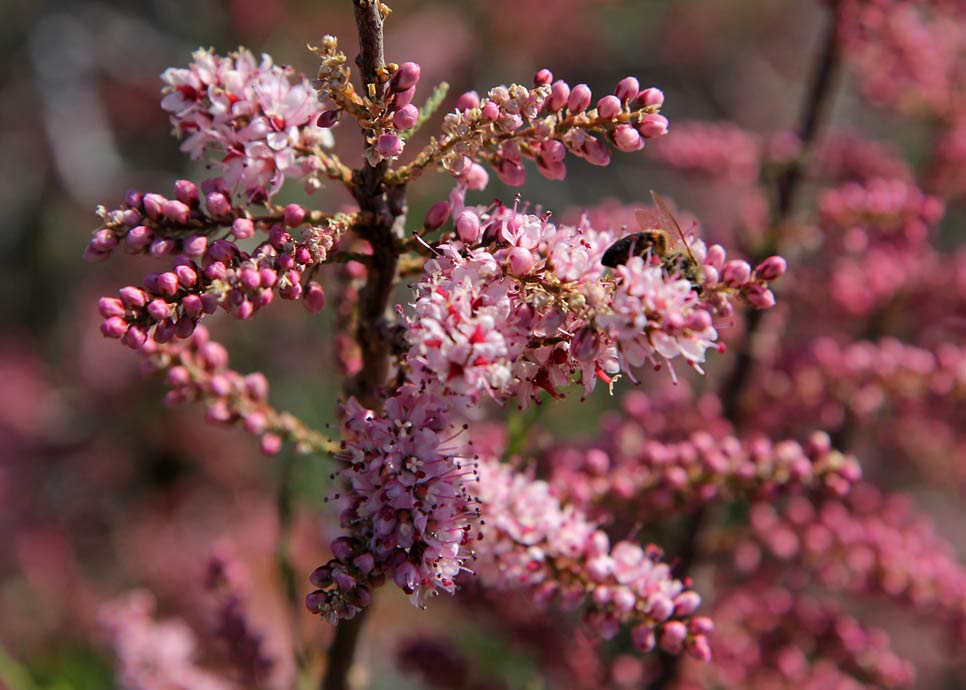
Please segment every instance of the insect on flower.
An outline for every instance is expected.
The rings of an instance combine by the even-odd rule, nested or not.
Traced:
[[[625,263],[633,256],[650,256],[655,263],[659,262],[664,270],[670,275],[680,275],[691,283],[696,293],[702,293],[703,272],[689,245],[685,234],[663,198],[652,191],[651,195],[661,215],[656,220],[653,215],[641,210],[636,210],[635,215],[641,231],[622,237],[611,245],[604,253],[601,259],[601,265],[614,268]],[[683,249],[673,247],[668,227],[673,227],[680,238]],[[654,227],[656,223],[661,223],[659,227]]]

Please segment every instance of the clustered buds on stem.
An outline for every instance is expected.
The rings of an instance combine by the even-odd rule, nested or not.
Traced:
[[[229,225],[228,233],[237,240],[249,238],[258,229],[268,234],[268,238],[249,253],[227,238],[208,242],[206,235],[193,235],[180,242],[170,239],[155,240],[155,244],[166,243],[166,252],[180,250],[172,261],[170,271],[147,274],[142,287],[128,286],[119,290],[117,297],[103,297],[99,303],[99,310],[104,319],[102,330],[105,336],[120,339],[132,349],[142,348],[150,336],[158,344],[190,336],[200,319],[220,307],[239,319],[248,319],[260,308],[272,302],[276,294],[286,300],[301,299],[309,311],[317,313],[324,304],[323,288],[311,278],[318,266],[325,261],[340,237],[355,220],[351,215],[339,214],[301,230],[301,239],[296,240],[284,227],[298,227],[309,217],[301,206],[289,205],[280,214],[252,220],[240,210],[226,209],[220,218],[200,214],[197,222],[212,230]],[[119,213],[133,217],[142,210],[149,195],[130,194],[128,207]],[[126,225],[113,225],[95,233],[95,239],[104,232],[122,234]],[[126,240],[140,228],[139,236],[152,232],[148,226],[139,225],[126,233]],[[157,226],[158,231],[173,232],[169,226]],[[140,196],[141,206],[130,204]]]

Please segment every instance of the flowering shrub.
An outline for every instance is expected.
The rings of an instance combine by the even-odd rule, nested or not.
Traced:
[[[207,179],[175,181],[172,192],[132,190],[116,208],[103,207],[84,257],[104,262],[119,250],[155,261],[158,269],[98,301],[102,334],[139,353],[144,370],[166,378],[166,404],[203,403],[206,421],[252,433],[266,457],[293,450],[328,457],[340,530],[299,585],[283,540],[277,550],[287,595],[335,627],[325,660],[292,622],[291,659],[248,615],[243,569],[220,551],[208,563],[207,587],[227,663],[205,667],[186,621],[154,619],[153,595],[137,590],[101,608],[100,628],[117,655],[117,681],[123,688],[271,687],[279,667],[330,690],[347,687],[362,623],[386,584],[401,589],[415,607],[433,609],[441,592],[471,615],[515,634],[553,687],[752,688],[912,688],[916,671],[856,601],[879,598],[923,618],[958,655],[966,642],[966,572],[953,545],[884,478],[895,463],[963,487],[961,420],[966,357],[957,341],[966,312],[966,253],[936,245],[948,201],[961,197],[965,107],[963,7],[952,1],[846,0],[824,3],[829,20],[796,131],[760,135],[730,122],[668,121],[663,91],[629,75],[603,96],[539,69],[531,81],[448,98],[445,85],[423,94],[419,63],[385,61],[382,30],[391,10],[378,0],[353,0],[359,39],[358,75],[333,35],[310,48],[320,63],[314,80],[242,48],[224,57],[199,49],[187,67],[164,70],[162,104],[183,152],[207,165]],[[338,408],[338,422],[323,430],[272,406],[264,374],[236,372],[208,327],[220,311],[241,322],[276,308],[276,301],[300,301],[309,314],[332,313],[331,336],[343,391],[318,402]],[[559,182],[579,165],[605,166],[624,155],[640,155],[718,194],[719,212],[700,222],[655,193],[632,204],[549,210],[520,196],[490,200],[491,181],[519,188],[531,173]],[[921,172],[888,146],[849,132],[821,135],[828,105],[844,66],[875,105],[938,123],[936,153]],[[438,687],[484,687],[449,640],[414,635],[400,646],[400,665]],[[595,419],[598,437],[537,442],[516,426],[570,396],[587,406],[618,393],[620,405]],[[411,190],[438,171],[453,187],[416,222],[407,211]],[[297,181],[306,193],[342,187],[353,203],[325,209],[281,201]],[[335,152],[350,130],[361,132],[362,149],[354,168]],[[279,522],[292,518],[282,493]]]

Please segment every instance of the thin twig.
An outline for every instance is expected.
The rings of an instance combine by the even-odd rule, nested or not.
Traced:
[[[382,405],[380,393],[388,378],[392,341],[386,313],[397,277],[399,242],[405,217],[405,185],[386,190],[385,179],[388,163],[383,161],[373,167],[365,163],[353,172],[351,189],[362,213],[353,229],[371,245],[372,253],[368,258],[366,284],[360,289],[356,338],[362,354],[362,368],[345,386],[345,396],[355,396],[363,405],[378,410]],[[385,71],[383,44],[383,23],[385,6],[377,0],[353,0],[355,18],[359,35],[360,53],[356,60],[366,92],[376,100],[383,100],[386,86],[380,79],[380,73]],[[340,622],[328,651],[326,670],[321,685],[322,690],[347,690],[357,644],[365,615],[363,610],[352,619]]]

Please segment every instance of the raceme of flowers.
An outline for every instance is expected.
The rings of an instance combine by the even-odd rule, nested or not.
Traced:
[[[276,65],[267,54],[259,60],[249,51],[241,49],[227,57],[215,56],[211,50],[197,50],[188,68],[169,68],[161,75],[165,85],[161,107],[169,114],[175,134],[182,139],[181,149],[195,159],[206,156],[219,166],[230,190],[251,199],[270,197],[280,189],[286,179],[303,180],[315,186],[325,166],[322,149],[332,145],[332,133],[316,124],[328,108],[305,77],[299,77],[293,84],[294,70]]]

